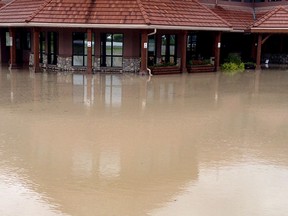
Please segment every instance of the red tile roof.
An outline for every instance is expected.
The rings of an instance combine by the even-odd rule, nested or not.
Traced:
[[[286,7],[280,6],[278,6],[268,12],[260,18],[255,22],[253,24],[251,27],[252,28],[255,30],[260,29],[284,29],[284,28],[288,29],[288,10]]]
[[[186,26],[209,27],[227,27],[230,25],[219,16],[213,12],[205,6],[194,0],[142,0],[143,6],[151,23],[151,24],[158,25]]]
[[[213,11],[229,23],[230,23],[234,30],[246,30],[254,21],[252,8],[242,8],[232,7],[226,8],[219,6],[217,6],[210,9]]]
[[[38,11],[29,21],[33,22],[66,23],[91,24],[145,24],[145,20],[136,0],[99,0],[95,1],[91,0],[82,0],[82,2],[73,0],[51,0],[45,7]]]
[[[5,23],[10,23],[27,22],[31,24],[36,23],[49,23],[53,26],[53,23],[70,24],[112,24],[119,25],[123,24],[128,25],[134,24],[148,26],[152,25],[173,26],[180,28],[184,26],[189,27],[213,29],[229,29],[229,24],[219,16],[206,7],[197,2],[197,0],[109,0],[82,0],[81,2],[78,0],[16,0],[0,9],[0,22]]]
[[[3,23],[23,23],[27,17],[31,16],[45,1],[43,0],[15,0],[7,4],[0,9],[0,22]]]

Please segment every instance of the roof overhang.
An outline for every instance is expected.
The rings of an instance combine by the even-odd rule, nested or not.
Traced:
[[[117,29],[154,29],[177,30],[184,30],[215,31],[232,31],[233,29],[229,27],[209,27],[187,26],[180,26],[160,25],[156,25],[134,24],[87,24],[65,23],[36,23],[32,22],[34,23],[0,23],[0,27],[38,27],[59,28],[102,28]]]

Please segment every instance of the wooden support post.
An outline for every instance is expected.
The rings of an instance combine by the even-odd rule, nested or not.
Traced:
[[[187,56],[187,31],[183,31],[181,35],[181,46],[180,44],[181,48],[181,72],[183,73],[187,72],[186,62]]]
[[[17,68],[16,55],[16,34],[15,29],[11,28],[9,28],[10,44],[10,69],[12,69]]]
[[[148,47],[148,35],[146,30],[143,30],[142,34],[141,35],[141,64],[140,73],[146,74],[147,70],[147,62],[148,58],[147,60],[148,55],[147,51]]]
[[[39,30],[38,28],[34,28],[33,31],[33,44],[34,60],[34,71],[35,73],[40,72],[40,71],[39,62],[40,64],[39,57],[39,52],[40,48],[39,39],[39,34],[40,36]]]
[[[91,74],[92,72],[92,45],[93,47],[92,38],[92,31],[93,30],[89,29],[87,31],[87,73]]]
[[[220,67],[220,57],[221,41],[221,32],[217,32],[215,37],[214,48],[214,55],[215,59],[214,61],[215,71],[219,71]]]
[[[256,65],[256,69],[258,70],[261,69],[261,56],[262,40],[262,34],[259,34],[258,36],[257,51]]]

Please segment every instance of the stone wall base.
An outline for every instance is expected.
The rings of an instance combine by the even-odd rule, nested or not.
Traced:
[[[126,72],[136,73],[140,71],[141,58],[123,58],[123,66],[122,68],[116,67],[118,68],[108,67],[101,67],[101,61],[99,57],[95,57],[94,60],[93,67],[93,71],[96,72],[121,72],[119,73]],[[57,59],[57,65],[49,65],[47,59],[47,55],[43,55],[43,63],[39,63],[41,67],[47,69],[65,71],[85,71],[87,67],[72,66],[72,57],[68,57],[58,56]],[[30,52],[29,61],[29,66],[33,66],[34,64],[34,54]]]

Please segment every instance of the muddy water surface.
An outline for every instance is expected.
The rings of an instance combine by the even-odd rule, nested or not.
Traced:
[[[2,68],[0,74],[0,216],[122,216],[248,216],[286,216],[288,211],[288,132],[288,70],[276,71],[268,70],[257,73],[252,71],[230,76],[219,73],[191,74],[147,77],[130,74],[118,75],[106,74],[84,75],[79,74],[51,73],[32,74],[27,70],[12,71]]]

